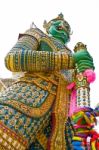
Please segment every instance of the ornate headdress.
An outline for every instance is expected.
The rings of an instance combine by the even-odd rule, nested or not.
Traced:
[[[64,17],[62,13],[61,12],[58,16],[58,17],[55,18],[48,22],[45,20],[43,26],[46,30],[48,34],[48,31],[53,21],[55,21],[62,20],[64,25],[65,29],[67,32],[67,33],[72,34],[70,33],[71,31],[71,30],[70,26],[67,21],[64,20]]]

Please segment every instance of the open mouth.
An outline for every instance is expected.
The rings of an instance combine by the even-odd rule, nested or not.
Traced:
[[[62,30],[64,28],[62,26],[58,26],[57,28],[58,30]]]

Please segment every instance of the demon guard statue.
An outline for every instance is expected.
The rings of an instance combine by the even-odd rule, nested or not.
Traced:
[[[76,44],[74,50],[74,54],[66,45],[70,39],[71,29],[68,23],[64,19],[63,15],[59,13],[58,17],[48,22],[44,21],[44,27],[46,30],[47,34],[43,33],[41,30],[36,27],[32,27],[24,33],[20,34],[17,42],[5,58],[5,64],[8,70],[15,72],[22,72],[23,74],[15,83],[0,94],[0,150],[64,150],[81,149],[81,150],[87,147],[82,146],[82,143],[87,142],[87,137],[90,136],[90,147],[93,147],[91,140],[95,139],[94,143],[98,143],[98,135],[95,131],[91,130],[96,122],[96,118],[99,114],[99,110],[97,107],[97,111],[90,108],[89,89],[90,83],[94,81],[95,77],[93,60],[91,56],[87,50],[86,45],[80,42]],[[78,131],[78,127],[80,128]]]

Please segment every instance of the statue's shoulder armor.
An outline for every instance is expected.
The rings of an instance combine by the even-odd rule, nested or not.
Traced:
[[[51,37],[50,37],[38,28],[32,28],[28,29],[24,34],[19,34],[19,38],[20,38],[25,35],[27,35],[31,36],[36,39],[39,43],[39,49],[37,50],[42,51],[52,51],[56,52],[62,50],[60,51],[65,51],[70,55],[71,55],[71,51],[63,44],[59,41]]]
[[[19,39],[22,37],[28,35],[26,36],[31,36],[33,38],[38,41],[39,45],[39,49],[37,50],[41,51],[45,51],[45,49],[48,51],[54,51],[52,50],[56,48],[53,48],[52,44],[53,45],[50,38],[47,36],[49,35],[47,35],[42,31],[38,28],[32,28],[28,29],[24,34],[19,34],[18,40]]]
[[[41,29],[35,28],[31,28],[29,29],[23,34],[19,34],[19,38],[25,35],[27,35],[31,36],[35,38],[39,41],[40,39],[41,38],[45,36],[46,36],[45,33],[40,30]]]

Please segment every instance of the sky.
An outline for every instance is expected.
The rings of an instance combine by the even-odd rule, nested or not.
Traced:
[[[5,68],[4,62],[4,58],[6,55],[11,49],[17,41],[18,35],[20,33],[24,33],[26,30],[30,28],[30,24],[33,22],[35,23],[37,27],[43,30],[43,21],[46,20],[48,21],[56,17],[61,11],[64,15],[64,19],[68,21],[71,26],[72,32],[73,30],[73,35],[71,36],[71,40],[68,44],[68,47],[72,50],[77,42],[82,42],[87,45],[87,48],[94,60],[96,77],[96,81],[92,84],[91,85],[91,89],[90,94],[91,98],[91,106],[94,108],[99,101],[98,87],[99,79],[99,66],[98,68],[99,55],[98,50],[99,52],[99,0],[7,0],[0,0],[0,78],[5,78],[12,77],[12,73]]]

